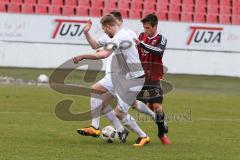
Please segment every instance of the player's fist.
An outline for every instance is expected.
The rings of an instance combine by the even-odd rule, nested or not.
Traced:
[[[134,40],[137,46],[138,44],[139,46],[140,42],[138,39],[134,39]]]
[[[79,61],[83,60],[83,57],[82,56],[77,56],[73,58],[73,61],[76,65]]]
[[[86,25],[85,25],[83,29],[84,31],[84,33],[88,33],[91,28],[92,24],[92,21],[89,19]]]

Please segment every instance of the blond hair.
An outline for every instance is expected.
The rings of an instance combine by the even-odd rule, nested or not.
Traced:
[[[104,25],[109,25],[113,26],[118,24],[117,21],[117,20],[112,14],[108,14],[108,15],[103,16],[100,21],[101,24]]]

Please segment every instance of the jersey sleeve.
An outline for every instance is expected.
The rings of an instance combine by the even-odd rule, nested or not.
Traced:
[[[159,54],[163,54],[166,47],[167,41],[167,40],[164,36],[160,35],[158,36],[160,36],[159,39],[158,45],[156,46],[149,45],[145,43],[142,41],[141,41],[139,46],[150,53]]]

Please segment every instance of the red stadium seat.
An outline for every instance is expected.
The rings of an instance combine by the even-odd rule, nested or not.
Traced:
[[[39,4],[42,5],[50,5],[50,0],[38,0],[38,6]],[[40,6],[40,8],[41,8],[41,7]]]
[[[111,7],[112,10],[117,8],[115,0],[104,0],[104,6],[105,8],[109,8],[110,9]]]
[[[170,4],[174,4],[178,5],[182,4],[181,0],[170,0],[170,2],[169,0]]]
[[[167,3],[168,5],[169,1],[170,0],[157,0],[157,3],[164,4],[162,3]]]
[[[78,0],[78,6],[83,8],[84,7],[85,8],[90,7],[90,0]]]
[[[180,13],[178,12],[169,12],[168,15],[168,20],[173,21],[180,21]]]
[[[181,21],[186,22],[192,22],[193,20],[193,14],[191,13],[181,13]]]
[[[134,19],[139,19],[143,16],[141,16],[141,11],[139,10],[135,10],[131,9],[129,12],[129,18]]]
[[[231,4],[231,0],[220,0],[220,5],[223,6],[229,6],[230,8]]]
[[[232,6],[235,7],[240,7],[240,0],[232,0]]]
[[[29,14],[35,13],[34,12],[34,5],[30,4],[23,4],[22,7],[22,13]]]
[[[193,19],[194,22],[203,23],[205,22],[205,14],[204,14],[198,13],[200,14],[194,14]]]
[[[183,0],[182,2],[183,6],[185,4],[189,5],[189,4],[193,5],[194,4],[194,0]]]
[[[142,10],[143,6],[142,2],[136,1],[131,1],[130,6],[131,6],[131,10]]]
[[[149,10],[143,10],[142,15],[142,17],[145,17],[146,15],[154,13],[155,15],[155,11]]]
[[[128,18],[128,9],[121,9],[118,11],[120,11],[123,18]]]
[[[157,3],[157,0],[145,0],[144,2],[155,4]]]
[[[240,25],[240,15],[233,15],[232,18],[232,24],[236,25]]]
[[[207,15],[206,16],[206,22],[209,23],[218,23],[218,15],[216,14],[209,14]]]
[[[195,0],[195,5],[202,5],[206,6],[207,2],[206,4],[206,0]]]
[[[200,13],[205,14],[206,12],[206,7],[203,5],[195,5],[194,9],[195,11],[195,13]]]
[[[182,12],[189,13],[193,13],[194,12],[194,8],[193,5],[189,4],[190,5],[186,4],[184,5],[182,5]]]
[[[180,14],[181,10],[181,6],[176,4],[170,4],[169,9],[170,12],[179,12]]]
[[[89,12],[88,8],[79,6],[79,7],[76,8],[76,15],[79,16],[88,16],[89,14]]]
[[[59,6],[51,5],[53,6],[49,6],[49,14],[52,15],[61,15],[61,10],[63,9]]]
[[[162,3],[157,3],[156,7],[158,12],[168,12],[169,10],[169,4],[168,3],[164,3],[160,4]]]
[[[213,6],[218,6],[219,4],[218,0],[207,0],[207,4]]]
[[[66,6],[62,8],[64,9],[63,10],[62,15],[67,16],[71,16],[75,15],[75,8],[71,6]]]
[[[144,11],[145,10],[155,11],[156,9],[156,7],[154,3],[150,3],[146,2],[143,4]]]
[[[4,4],[9,3],[10,0],[1,0],[0,3],[0,4]]]
[[[220,6],[220,13],[223,14],[227,14],[227,15],[231,14],[231,7],[227,6]]]
[[[240,7],[233,7],[232,10],[232,14],[235,15],[240,15]]]
[[[219,23],[222,24],[231,24],[231,16],[229,15],[219,15]]]
[[[113,9],[109,8],[104,8],[102,11],[103,15],[109,14],[112,10],[113,12]]]
[[[91,5],[92,7],[102,9],[104,7],[104,3],[103,0],[91,0]]]
[[[129,1],[123,0],[119,0],[118,3],[118,5],[117,5],[119,9],[129,9],[130,8],[130,4]]]
[[[207,13],[210,14],[208,13],[213,14],[218,14],[219,13],[219,9],[218,6],[209,6],[211,5],[207,6]]]
[[[22,4],[23,2],[23,0],[10,0],[10,3],[13,4],[13,3],[16,4]]]
[[[48,6],[46,5],[36,5],[35,8],[35,13],[40,14],[48,14]]]
[[[168,20],[167,16],[167,12],[157,12],[156,14],[158,18],[158,20],[168,21],[166,20]]]
[[[7,12],[7,9],[6,4],[0,3],[0,12]]]
[[[63,6],[63,0],[51,0],[52,3],[50,4],[55,5]]]
[[[65,0],[65,6],[77,6],[78,4],[77,5],[77,0]]]
[[[90,8],[89,12],[89,16],[98,17],[102,16],[102,12],[100,8]]]
[[[10,3],[6,6],[8,6],[8,12],[13,13],[20,13],[21,11],[21,5],[20,4]]]
[[[37,0],[24,0],[24,4],[37,4]]]

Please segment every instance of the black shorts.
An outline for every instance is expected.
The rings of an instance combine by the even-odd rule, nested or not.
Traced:
[[[158,103],[162,104],[163,100],[163,91],[161,81],[145,81],[144,85],[142,89],[139,94],[138,93],[137,99],[145,103]]]

